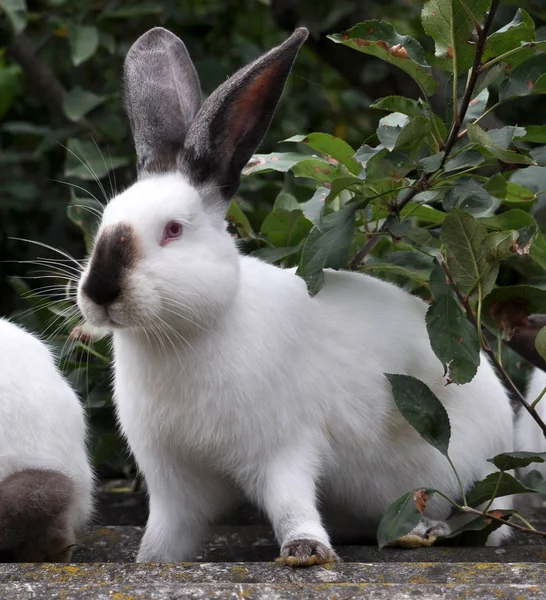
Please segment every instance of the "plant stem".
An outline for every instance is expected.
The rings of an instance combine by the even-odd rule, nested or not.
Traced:
[[[482,56],[484,52],[489,31],[500,2],[500,0],[493,0],[486,21],[482,30],[478,32],[478,41],[473,65],[463,98],[461,104],[458,116],[454,120],[454,122],[446,144],[445,153],[441,166],[442,167],[446,160],[458,137],[459,132],[470,103],[475,86],[480,73]]]
[[[482,350],[489,356],[504,382],[509,390],[535,421],[541,429],[546,439],[546,425],[534,408],[526,400],[514,383],[498,359],[495,353],[489,345],[484,336],[481,340]],[[449,282],[450,287],[452,288],[465,310],[467,317],[478,331],[478,321],[468,298],[462,294],[453,278],[441,253],[436,257]]]
[[[460,490],[462,498],[463,505],[467,506],[467,501],[465,492],[464,487],[461,480],[459,475],[450,457],[446,453],[446,457],[456,477]]]
[[[381,235],[377,234],[385,233],[388,229],[387,222],[385,222],[377,232],[373,235],[353,258],[349,264],[349,268],[353,270],[357,268],[361,264],[363,260],[373,249],[381,239]],[[401,201],[396,208],[396,212],[398,213],[420,192],[424,190],[425,181],[420,180]]]
[[[523,45],[519,47],[511,49],[511,50],[492,59],[481,66],[480,72],[482,72],[494,65],[505,60],[508,57],[524,49],[533,47],[533,42],[529,42],[527,45]]]
[[[497,495],[504,472],[505,471],[501,470],[500,469],[499,474],[493,494],[490,499],[487,505],[483,510],[483,512],[487,512],[489,510]]]
[[[537,398],[534,400],[530,406],[533,409],[535,409],[537,405],[543,397],[546,392],[546,387],[545,387]]]
[[[494,104],[481,115],[473,121],[473,124],[478,124],[480,121],[503,103],[500,101]],[[465,129],[457,135],[459,139],[463,137],[467,134],[467,129]]]
[[[537,529],[522,516],[518,513],[514,513],[512,516],[517,518],[523,522],[526,526],[535,531]]]
[[[546,532],[540,531],[534,528],[521,526],[506,520],[498,517],[490,513],[484,512],[467,506],[463,506],[462,510],[467,513],[473,514],[484,517],[503,524],[522,532],[540,536],[542,537],[546,537]]]

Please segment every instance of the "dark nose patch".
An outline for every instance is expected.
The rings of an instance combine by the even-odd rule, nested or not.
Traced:
[[[138,252],[135,233],[130,226],[125,224],[119,224],[114,227],[106,229],[98,239],[93,252],[89,271],[82,290],[93,302],[99,305],[106,305],[112,303],[121,295],[123,287],[123,279],[130,268],[135,264],[138,257]]]

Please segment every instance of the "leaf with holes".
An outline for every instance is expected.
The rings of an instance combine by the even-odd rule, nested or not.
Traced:
[[[424,4],[421,16],[423,27],[426,33],[434,39],[436,48],[435,53],[444,67],[452,70],[454,61],[456,60],[457,72],[462,73],[472,67],[474,56],[476,51],[471,36],[474,29],[474,20],[482,23],[484,15],[489,7],[491,0],[474,0],[470,3],[459,0],[430,0]]]
[[[427,501],[434,495],[435,490],[431,488],[423,488],[414,490],[403,495],[390,505],[382,517],[378,527],[377,536],[378,545],[380,549],[410,533],[420,521],[424,509]]]
[[[438,450],[445,456],[447,456],[451,432],[450,422],[446,409],[436,396],[425,383],[412,376],[397,374],[385,374],[391,385],[394,400],[397,407],[407,422],[431,445]]]
[[[436,263],[431,275],[430,284],[434,298],[434,302],[427,311],[426,316],[427,329],[432,349],[443,365],[449,379],[455,383],[462,384],[470,382],[474,377],[480,362],[480,345],[476,329],[467,319],[455,298],[453,292],[446,283],[445,276],[440,266]]]
[[[391,24],[378,20],[371,20],[360,23],[345,32],[326,36],[333,41],[345,45],[361,52],[375,56],[392,64],[407,72],[417,82],[427,95],[431,95],[437,90],[437,82],[431,72],[431,68],[426,59],[425,53],[421,45],[414,39],[408,36],[399,34]]]
[[[254,154],[241,172],[245,176],[261,172],[274,171],[286,172],[294,165],[304,160],[309,159],[309,155],[294,153],[274,153],[267,154]],[[324,161],[325,165],[328,162]]]
[[[349,144],[338,137],[324,133],[312,133],[307,135],[297,135],[287,139],[283,142],[301,142],[345,165],[353,175],[358,175],[362,169],[361,165],[354,159],[355,151]]]

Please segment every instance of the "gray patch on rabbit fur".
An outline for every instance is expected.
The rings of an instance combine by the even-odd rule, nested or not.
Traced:
[[[59,472],[46,469],[26,469],[11,474],[0,483],[0,562],[25,562],[62,561],[70,559],[70,549],[74,542],[74,536],[67,526],[67,514],[74,492],[74,485],[70,478]]]

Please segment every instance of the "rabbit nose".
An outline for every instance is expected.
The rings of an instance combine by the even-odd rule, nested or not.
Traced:
[[[82,288],[83,293],[96,304],[102,306],[107,306],[113,303],[121,294],[121,287],[118,282],[105,280],[106,281],[97,281],[90,277],[89,276]]]

